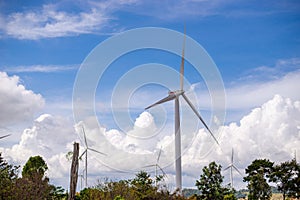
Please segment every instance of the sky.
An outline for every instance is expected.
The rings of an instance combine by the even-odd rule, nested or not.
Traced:
[[[23,166],[30,156],[41,155],[49,166],[48,176],[53,184],[60,185],[67,189],[71,162],[66,159],[66,154],[72,150],[72,145],[75,141],[80,143],[80,153],[86,148],[82,128],[84,127],[88,146],[109,155],[105,156],[92,152],[88,152],[88,185],[93,185],[107,177],[113,180],[133,177],[139,170],[147,170],[154,176],[154,169],[143,166],[155,164],[161,148],[159,164],[167,174],[165,182],[171,190],[175,188],[174,151],[174,108],[172,102],[144,111],[145,107],[166,96],[169,90],[179,89],[179,70],[185,30],[186,31],[184,88],[187,95],[195,105],[221,144],[217,146],[185,102],[181,98],[183,187],[194,187],[203,167],[214,160],[226,168],[230,163],[231,152],[234,148],[234,163],[241,172],[256,158],[266,158],[278,163],[291,159],[300,154],[300,15],[300,3],[296,0],[263,1],[219,0],[156,1],[124,0],[93,1],[71,0],[36,1],[0,0],[0,135],[12,134],[8,137],[0,140],[0,152],[9,162]],[[246,188],[239,173],[234,173],[234,187]],[[229,183],[229,171],[221,171],[225,177],[225,184]],[[80,161],[80,174],[84,169],[84,162]]]

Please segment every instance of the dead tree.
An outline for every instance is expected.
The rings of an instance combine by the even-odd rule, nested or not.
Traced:
[[[78,165],[79,147],[79,143],[76,143],[76,141],[73,145],[73,153],[71,169],[70,176],[70,194],[68,200],[75,200],[76,188],[77,188],[78,170]]]

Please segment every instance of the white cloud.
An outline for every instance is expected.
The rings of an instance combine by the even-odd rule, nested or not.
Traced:
[[[119,10],[124,6],[135,3],[135,1],[119,1],[112,0],[108,1],[100,2],[93,1],[89,1],[84,4],[77,3],[73,5],[78,12],[62,10],[65,6],[63,2],[58,2],[55,4],[45,4],[41,6],[18,12],[8,14],[5,18],[6,23],[2,23],[0,27],[5,33],[7,35],[19,39],[24,39],[35,40],[43,38],[49,38],[71,36],[83,34],[99,34],[107,26],[111,27],[113,23],[109,23],[116,19],[111,13],[115,10]],[[111,33],[101,33],[104,34],[113,34]]]
[[[107,14],[103,8],[103,10],[94,8],[90,8],[90,10],[77,13],[70,13],[63,11],[58,10],[57,6],[49,4],[45,5],[40,9],[14,13],[10,14],[7,18],[7,22],[4,28],[7,35],[20,39],[34,39],[47,38],[69,36],[81,34],[92,33],[103,28],[106,24],[108,20],[109,16],[105,16]]]
[[[235,154],[234,158],[236,167],[237,165],[241,172],[255,159],[260,158],[267,158],[278,163],[288,160],[292,158],[294,150],[300,151],[300,101],[293,101],[288,98],[284,98],[276,94],[275,97],[265,103],[260,107],[255,108],[247,115],[242,118],[239,123],[232,123],[227,126],[220,127],[218,131],[220,144],[220,148],[207,146],[207,140],[210,136],[201,129],[191,146],[183,157],[184,163],[183,167],[189,175],[196,177],[200,172],[200,169],[209,162],[214,160],[222,164],[224,168],[230,164],[231,149],[234,148]],[[238,175],[236,177],[237,187],[246,186],[242,182],[242,178]],[[227,180],[229,181],[229,174],[227,174]],[[210,148],[210,152],[206,150]]]
[[[274,95],[279,94],[280,96],[287,97],[294,101],[300,99],[300,90],[299,79],[300,81],[299,58],[291,58],[293,59],[278,60],[274,66],[270,67],[260,67],[248,73],[246,78],[242,78],[238,81],[227,85],[225,89],[226,97],[226,122],[231,122],[239,119],[252,109],[261,105],[273,97]],[[196,93],[200,108],[204,109],[211,109],[211,100],[210,91],[203,87],[205,83],[196,83],[191,86],[191,90]]]
[[[29,66],[21,66],[9,67],[5,67],[5,71],[8,72],[18,73],[29,72],[38,72],[42,73],[57,72],[72,70],[77,69],[78,67],[78,65],[31,65]]]
[[[10,148],[1,148],[3,155],[21,164],[25,163],[29,156],[38,154],[43,156],[49,166],[49,177],[56,184],[60,184],[67,188],[70,163],[65,159],[65,154],[72,149],[72,143],[77,140],[78,135],[83,139],[81,126],[84,125],[89,147],[107,154],[107,157],[90,151],[88,155],[88,176],[90,185],[96,184],[96,179],[103,177],[115,178],[119,177],[130,178],[139,170],[149,170],[154,174],[154,169],[142,167],[147,165],[155,164],[159,149],[163,147],[159,164],[168,175],[166,183],[174,185],[174,169],[173,162],[174,154],[173,129],[168,129],[169,135],[164,135],[160,138],[155,136],[144,139],[141,138],[152,134],[155,129],[155,120],[150,113],[144,112],[136,119],[134,127],[126,133],[116,130],[109,130],[100,126],[91,119],[87,119],[73,127],[72,123],[66,119],[45,114],[36,119],[32,127],[24,130],[20,142]],[[200,129],[193,139],[183,132],[182,139],[183,156],[182,160],[184,177],[183,182],[184,186],[192,187],[199,177],[203,166],[214,160],[221,164],[224,168],[230,163],[231,147],[235,150],[234,163],[242,172],[255,158],[267,158],[277,162],[285,161],[292,158],[294,150],[300,151],[300,101],[296,101],[277,95],[272,99],[254,109],[237,123],[232,123],[215,131],[221,147],[214,145],[212,138],[204,129]],[[245,186],[240,176],[235,174],[235,186],[240,188]],[[226,177],[225,182],[229,182],[229,172],[223,172]],[[80,160],[80,174],[83,170],[84,162]],[[80,153],[84,151],[84,145],[80,145]]]
[[[250,108],[254,106],[258,106],[269,99],[276,94],[279,94],[283,96],[292,98],[294,100],[300,99],[300,93],[295,91],[300,91],[300,85],[298,84],[300,77],[300,70],[288,73],[281,77],[277,79],[269,81],[263,82],[241,84],[241,85],[226,89],[227,99],[227,109],[241,109]]]
[[[3,152],[3,156],[7,157],[10,161],[17,164],[24,165],[30,156],[41,155],[45,160],[49,168],[48,175],[52,180],[52,181],[57,182],[56,180],[61,178],[65,179],[61,184],[67,185],[70,164],[65,157],[67,153],[72,150],[72,143],[78,138],[72,125],[71,121],[58,116],[52,116],[48,114],[43,114],[34,121],[32,127],[25,129],[22,134],[19,143],[14,145],[10,148],[0,148],[0,151]]]
[[[9,76],[4,72],[0,72],[0,106],[1,110],[0,117],[0,126],[4,126],[9,125],[26,120],[32,119],[35,113],[41,109],[44,105],[44,100],[40,94],[36,94],[32,91],[25,88],[24,85],[20,84],[20,80],[18,76]]]

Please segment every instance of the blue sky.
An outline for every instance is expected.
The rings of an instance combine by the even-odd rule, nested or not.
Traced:
[[[299,102],[300,97],[298,93],[300,72],[300,3],[296,0],[280,0],[275,2],[270,0],[254,1],[233,0],[225,1],[214,0],[162,1],[141,1],[137,0],[121,1],[112,0],[104,1],[71,1],[67,0],[59,1],[13,1],[0,1],[0,72],[2,72],[1,98],[2,113],[0,118],[1,132],[11,130],[14,134],[8,139],[8,143],[0,145],[5,147],[2,151],[7,153],[9,158],[17,163],[22,163],[26,158],[14,158],[14,144],[22,149],[22,139],[25,133],[23,129],[33,130],[38,123],[43,123],[37,120],[41,114],[49,114],[56,120],[63,118],[68,121],[70,128],[65,134],[70,134],[73,125],[72,116],[72,98],[73,86],[78,69],[90,52],[99,44],[107,39],[130,29],[148,27],[162,27],[183,33],[185,25],[187,35],[199,43],[208,53],[216,64],[224,82],[227,99],[227,105],[225,125],[230,127],[231,122],[242,128],[242,118],[250,115],[254,108],[261,108],[262,113],[267,106],[263,107],[267,102],[275,103],[281,102]],[[96,97],[99,101],[98,114],[104,127],[108,130],[118,128],[109,112],[103,111],[110,103],[109,99],[115,84],[121,76],[137,65],[149,63],[159,63],[171,66],[175,71],[179,69],[180,57],[161,51],[148,49],[129,53],[115,61],[100,84]],[[187,62],[185,76],[193,86],[195,92],[200,93],[198,101],[205,117],[209,122],[209,96],[201,78]],[[147,105],[164,94],[166,88],[152,86],[140,91]],[[136,110],[131,113],[133,118],[138,118],[142,111]],[[248,162],[239,157],[241,169]],[[293,126],[298,127],[300,122],[291,114],[291,119],[296,120]],[[291,144],[286,150],[285,156],[293,151]],[[67,184],[59,181],[59,175],[52,175],[58,183]],[[31,148],[31,153],[43,152]],[[293,103],[294,109],[298,111],[297,103]],[[52,158],[48,153],[44,152],[46,158]],[[186,186],[191,186],[191,182],[185,181]],[[153,93],[152,97],[147,99],[148,93]],[[262,156],[270,153],[262,151]],[[45,116],[39,120],[46,120]],[[177,42],[182,46],[182,41]],[[280,95],[276,100],[275,95]],[[172,113],[167,115],[172,118]],[[169,173],[174,173],[170,168]],[[61,149],[61,153],[67,150]],[[143,108],[142,103],[139,108]],[[240,145],[231,143],[236,146]]]

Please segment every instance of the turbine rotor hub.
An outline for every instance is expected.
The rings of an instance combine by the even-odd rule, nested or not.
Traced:
[[[177,90],[173,91],[169,91],[169,95],[175,95],[177,97],[183,94],[184,92],[184,90]]]

